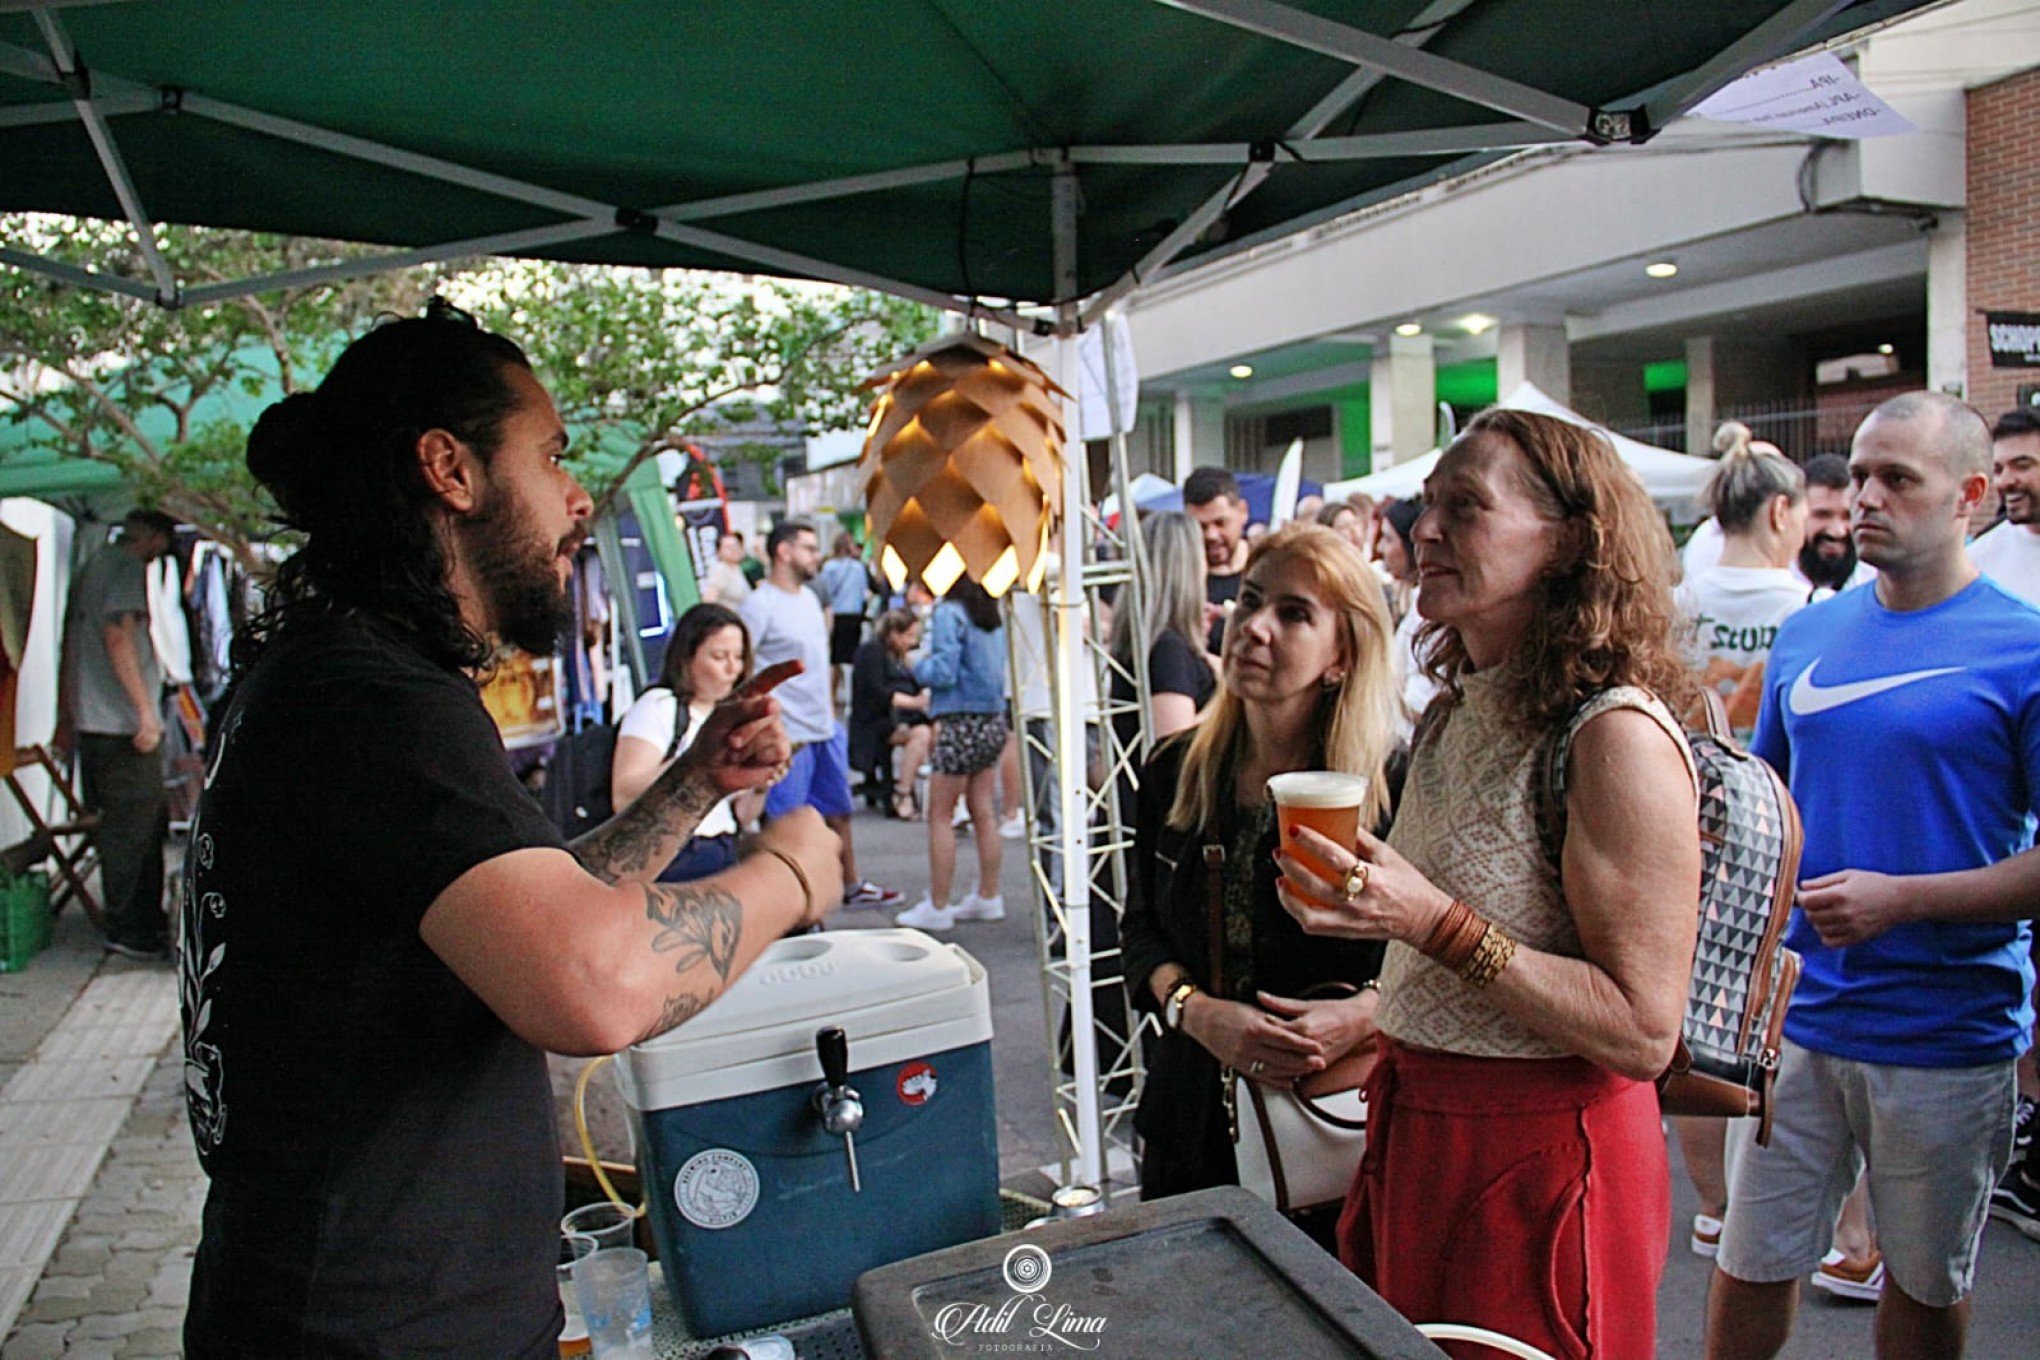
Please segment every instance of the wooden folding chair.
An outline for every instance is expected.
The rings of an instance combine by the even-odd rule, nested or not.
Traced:
[[[49,837],[52,847],[50,856],[59,877],[50,898],[53,916],[75,897],[94,926],[104,935],[106,928],[100,901],[87,882],[98,863],[96,832],[100,818],[85,809],[62,765],[40,744],[15,749],[15,770],[5,775],[5,782],[37,834]],[[56,807],[51,817],[46,817],[19,780],[21,772],[38,767],[48,776]]]

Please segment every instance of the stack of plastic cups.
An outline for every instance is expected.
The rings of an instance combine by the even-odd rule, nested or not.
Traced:
[[[568,1316],[560,1341],[561,1356],[591,1355],[597,1360],[655,1360],[652,1333],[652,1311],[647,1255],[632,1244],[636,1221],[635,1213],[605,1201],[571,1211],[563,1220],[562,1273],[571,1278],[572,1290],[562,1290]]]

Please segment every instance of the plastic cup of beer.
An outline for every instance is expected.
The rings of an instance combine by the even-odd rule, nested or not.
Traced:
[[[572,1277],[573,1263],[592,1254],[599,1248],[595,1238],[582,1233],[568,1232],[561,1235],[558,1270],[558,1286],[564,1310],[563,1326],[558,1341],[558,1353],[562,1360],[575,1360],[592,1354],[592,1344],[579,1304]]]
[[[1319,859],[1297,841],[1298,829],[1310,827],[1337,844],[1350,849],[1357,844],[1361,809],[1369,791],[1368,777],[1325,771],[1306,771],[1277,775],[1268,780],[1268,794],[1276,806],[1281,845],[1320,877],[1336,885],[1341,881],[1343,872]]]

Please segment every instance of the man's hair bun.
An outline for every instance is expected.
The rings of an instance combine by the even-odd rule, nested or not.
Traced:
[[[259,417],[248,439],[246,462],[250,472],[270,490],[290,518],[297,521],[307,478],[320,461],[316,450],[323,432],[320,405],[315,393],[299,391],[269,406]]]

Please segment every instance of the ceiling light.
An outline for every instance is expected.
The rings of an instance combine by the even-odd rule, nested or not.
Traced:
[[[1884,343],[1877,346],[1877,352],[1881,355],[1889,356],[1895,354],[1895,345],[1888,343]]]
[[[1655,279],[1664,279],[1676,276],[1679,271],[1678,265],[1674,262],[1668,260],[1651,262],[1645,266],[1644,271],[1648,277]]]
[[[1459,325],[1468,335],[1479,336],[1496,324],[1495,319],[1484,314],[1472,313],[1460,319]]]
[[[1405,337],[1414,337],[1422,333],[1424,327],[1419,323],[1413,321],[1400,324],[1394,328],[1397,335]]]
[[[1235,364],[1229,368],[1229,373],[1232,378],[1242,380],[1251,378],[1254,372],[1253,368],[1246,364]]]

